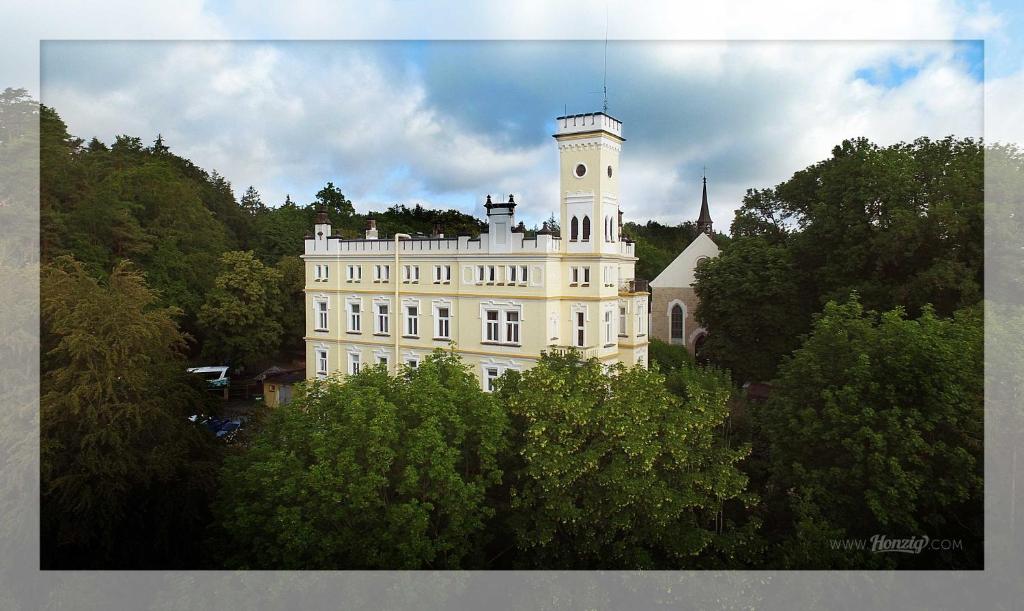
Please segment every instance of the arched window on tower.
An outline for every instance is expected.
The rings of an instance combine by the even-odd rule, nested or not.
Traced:
[[[574,216],[571,220],[570,227],[570,239],[574,241],[578,239],[579,229],[579,225],[577,217]]]
[[[591,229],[591,225],[590,221],[589,216],[584,216],[582,226],[582,241],[589,241],[590,237]]]
[[[684,335],[684,318],[683,309],[678,303],[672,307],[670,314],[670,333],[671,343],[682,343]]]

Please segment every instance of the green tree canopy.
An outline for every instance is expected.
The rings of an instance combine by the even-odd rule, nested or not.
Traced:
[[[485,525],[493,510],[487,506],[487,494],[502,478],[497,462],[507,427],[505,413],[454,354],[435,352],[418,366],[392,378],[382,366],[363,369],[357,376],[313,382],[292,402],[277,409],[249,452],[226,461],[218,513],[232,565],[252,568],[390,568],[452,568],[480,563],[476,556],[486,540]]]
[[[188,415],[208,412],[207,400],[196,379],[186,373],[185,340],[174,320],[179,310],[157,307],[156,295],[147,287],[141,273],[125,262],[116,266],[103,283],[92,277],[81,263],[64,256],[43,269],[41,292],[43,355],[40,425],[42,532],[43,565],[50,567],[140,568],[199,565],[197,539],[184,539],[182,533],[199,531],[206,520],[206,506],[215,481],[216,460],[211,437],[188,422]]]
[[[500,381],[499,394],[514,420],[517,468],[509,474],[511,485],[511,525],[517,547],[530,566],[550,568],[673,568],[696,565],[695,556],[714,553],[732,534],[732,525],[721,522],[723,504],[745,497],[746,478],[735,465],[747,454],[748,447],[730,448],[721,443],[720,428],[726,417],[730,387],[726,376],[694,371],[679,384],[686,389],[684,400],[667,391],[664,377],[655,370],[617,365],[607,374],[595,359],[580,363],[578,354],[545,355],[538,365],[522,373],[509,372]]]
[[[749,190],[732,224],[733,243],[723,245],[722,261],[708,265],[705,274],[698,273],[696,288],[702,302],[696,316],[709,331],[708,350],[724,366],[736,369],[739,379],[770,378],[781,358],[795,347],[791,340],[810,329],[811,316],[831,300],[842,300],[855,291],[866,308],[882,312],[899,306],[915,317],[930,303],[938,315],[946,316],[981,299],[983,283],[983,145],[976,140],[949,137],[939,140],[923,139],[881,147],[863,138],[845,141],[833,149],[831,157],[795,173],[790,179],[771,189]],[[742,256],[732,257],[728,250],[739,247]],[[793,308],[788,316],[776,316],[783,308]]]
[[[983,330],[980,310],[976,308],[960,311],[951,319],[940,318],[927,306],[918,319],[907,319],[899,308],[881,315],[865,312],[855,297],[845,304],[828,303],[805,342],[782,366],[767,404],[755,408],[755,416],[768,444],[772,488],[789,496],[790,513],[797,524],[796,535],[784,550],[787,562],[801,568],[828,568],[821,555],[803,556],[809,546],[824,554],[829,542],[813,537],[814,531],[833,537],[869,538],[872,534],[962,539],[966,549],[949,553],[942,563],[947,566],[979,566],[982,550]],[[860,555],[854,559],[848,551],[845,562],[862,567],[881,560],[912,567],[915,560],[926,566],[936,566],[934,558]]]
[[[282,277],[279,271],[260,262],[251,251],[230,251],[221,256],[221,270],[200,311],[198,322],[207,339],[203,349],[203,357],[221,360],[232,364],[255,365],[263,363],[276,353],[280,345],[282,334],[281,314],[283,306],[280,291]]]

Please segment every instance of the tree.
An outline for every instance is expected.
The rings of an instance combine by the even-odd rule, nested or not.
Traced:
[[[700,324],[709,330],[703,353],[715,363],[732,371],[734,378],[739,381],[766,381],[772,377],[782,356],[799,346],[799,334],[805,330],[808,306],[801,301],[796,269],[786,248],[759,237],[737,240],[717,257],[707,260],[697,267],[695,289],[699,302],[695,315]]]
[[[928,550],[916,557],[846,553],[847,561],[863,567],[880,563],[902,567],[980,568],[982,555],[983,330],[980,311],[976,308],[960,311],[951,319],[940,318],[927,306],[918,319],[907,319],[900,308],[880,315],[865,311],[855,297],[843,304],[828,303],[805,342],[781,367],[768,402],[755,410],[754,418],[765,437],[771,462],[771,488],[786,495],[796,534],[779,554],[793,568],[828,568],[829,559],[821,556],[827,545],[807,532],[824,532],[828,538],[867,538],[880,533],[893,537],[917,535],[964,540],[964,550],[942,552]]]
[[[305,286],[305,264],[299,256],[287,256],[281,258],[275,267],[281,276],[280,293],[282,303],[281,316],[281,323],[283,335],[282,349],[294,349],[304,352],[305,346],[304,338],[306,325]]]
[[[366,367],[357,375],[312,382],[293,402],[277,409],[249,452],[229,459],[222,473],[222,494],[216,508],[231,566],[280,569],[449,568],[480,564],[477,555],[486,537],[485,525],[493,510],[486,505],[487,492],[501,480],[496,458],[502,449],[507,421],[503,411],[455,354],[437,351],[418,366],[392,378],[383,366]]]
[[[281,273],[256,259],[253,251],[231,251],[221,255],[221,271],[200,310],[198,322],[207,339],[203,349],[203,356],[234,364],[254,365],[263,362],[279,349],[282,332],[280,316],[283,307],[280,293]]]
[[[41,299],[43,354],[40,410],[41,508],[43,566],[50,568],[176,568],[201,564],[194,534],[207,521],[206,507],[213,489],[217,458],[211,436],[188,423],[187,416],[208,411],[207,400],[198,380],[187,374],[184,353],[187,340],[174,321],[180,310],[156,307],[157,298],[145,283],[142,274],[127,262],[117,265],[102,284],[88,274],[83,264],[64,256],[42,270]]]
[[[332,182],[328,182],[324,188],[317,192],[315,206],[322,206],[332,218],[336,217],[339,220],[353,216],[355,212],[352,202],[345,198],[344,194]]]
[[[703,304],[698,313],[709,329],[708,352],[723,366],[736,368],[739,379],[769,378],[782,357],[795,347],[793,340],[810,329],[811,316],[831,300],[842,301],[855,291],[866,308],[882,312],[900,306],[913,318],[929,303],[937,314],[946,316],[981,299],[983,283],[983,148],[980,141],[950,138],[935,141],[923,138],[882,148],[862,138],[844,141],[833,149],[831,157],[797,172],[774,188],[748,191],[732,225],[733,242],[723,246],[722,261],[707,265],[707,274],[698,273],[696,290],[715,302]],[[744,270],[728,252],[742,243]],[[714,269],[728,271],[729,279],[714,279]],[[783,317],[778,304],[793,311]],[[746,364],[743,351],[749,351],[751,363]],[[774,323],[785,325],[772,331]]]
[[[726,402],[730,393],[729,381],[720,374],[689,370],[681,382],[684,399],[667,392],[664,377],[655,369],[617,365],[607,374],[596,360],[580,362],[578,353],[544,356],[537,366],[521,374],[509,371],[499,382],[499,398],[506,404],[514,424],[514,469],[510,471],[511,511],[509,522],[520,556],[529,566],[548,568],[677,568],[696,565],[699,554],[711,555],[733,535],[732,524],[722,521],[723,503],[744,499],[745,477],[736,467],[749,448],[729,448],[721,443],[719,428],[727,417]]]
[[[242,197],[239,203],[240,207],[252,216],[256,216],[267,211],[267,207],[263,203],[259,193],[254,187],[250,185]]]

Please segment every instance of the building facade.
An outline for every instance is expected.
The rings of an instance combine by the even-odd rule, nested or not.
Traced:
[[[364,239],[344,239],[332,235],[325,214],[319,215],[312,235],[305,240],[307,378],[356,373],[362,367],[384,362],[392,372],[405,365],[414,367],[435,348],[453,348],[475,370],[485,391],[507,370],[533,367],[544,351],[572,347],[604,363],[647,364],[648,298],[645,285],[635,279],[634,244],[620,235],[621,221],[618,192],[619,159],[623,142],[621,122],[602,112],[558,117],[555,137],[560,157],[560,237],[544,231],[533,237],[515,230],[515,202],[512,196],[497,202],[486,196],[488,231],[478,237],[434,235],[430,237],[380,236],[372,221]]]
[[[651,283],[651,336],[669,344],[684,345],[691,354],[697,354],[708,332],[699,324],[695,317],[698,300],[694,289],[695,271],[698,264],[719,254],[719,249],[712,239],[712,223],[709,211],[705,177],[703,187],[702,202],[697,224],[700,233]]]

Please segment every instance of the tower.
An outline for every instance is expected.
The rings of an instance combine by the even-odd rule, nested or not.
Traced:
[[[514,212],[516,205],[512,194],[510,194],[507,202],[493,203],[489,194],[486,198],[485,207],[488,220],[489,248],[494,252],[508,252],[511,247],[511,238],[514,220]]]
[[[558,145],[560,161],[560,221],[563,253],[618,253],[619,232],[618,227],[619,196],[618,175],[621,146],[625,140],[622,136],[622,123],[604,112],[558,116],[555,137]]]
[[[712,221],[709,210],[707,194],[706,179],[706,174],[703,178],[703,187],[701,208],[698,219],[696,224],[698,231],[707,234],[711,236],[713,232],[712,229]]]

